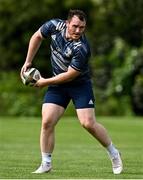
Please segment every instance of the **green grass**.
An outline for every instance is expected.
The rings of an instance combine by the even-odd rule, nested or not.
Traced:
[[[69,179],[83,179],[81,178],[90,179],[139,179],[143,178],[143,119],[139,118],[115,117],[110,118],[100,117],[97,118],[107,129],[113,141],[120,150],[121,151],[124,164],[124,172],[120,175],[112,175],[111,165],[106,152],[98,142],[82,128],[81,128],[77,119],[75,118],[62,118],[56,128],[56,144],[55,149],[53,155],[53,170],[49,173],[37,175],[30,173],[37,168],[41,161],[39,145],[39,137],[41,121],[40,118],[2,118],[1,116],[0,121],[0,178],[3,179]]]

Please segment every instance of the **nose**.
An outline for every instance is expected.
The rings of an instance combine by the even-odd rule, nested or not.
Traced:
[[[76,29],[76,33],[80,33],[80,28],[77,27]]]

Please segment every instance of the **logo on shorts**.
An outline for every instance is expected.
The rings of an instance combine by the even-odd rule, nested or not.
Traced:
[[[92,99],[91,99],[88,104],[93,105],[94,104]]]

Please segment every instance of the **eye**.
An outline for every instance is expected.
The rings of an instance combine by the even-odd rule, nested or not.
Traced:
[[[78,28],[82,29],[80,30],[82,30],[86,27],[82,26]]]
[[[74,28],[77,28],[79,26],[77,25],[73,25]]]

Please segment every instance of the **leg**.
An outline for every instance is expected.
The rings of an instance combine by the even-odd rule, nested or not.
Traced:
[[[87,108],[83,109],[77,109],[77,115],[80,122],[83,127],[94,137],[105,147],[109,146],[111,144],[111,140],[107,133],[106,129],[100,124],[96,122],[96,119],[94,113],[94,109],[92,108]]]
[[[122,172],[123,168],[122,161],[119,153],[117,149],[113,146],[110,138],[107,133],[106,129],[100,124],[96,122],[96,119],[94,113],[94,108],[86,108],[84,109],[77,109],[77,115],[80,122],[83,127],[94,137],[105,147],[106,147],[110,158],[111,159],[113,172],[115,174],[120,174]]]
[[[43,103],[42,112],[42,124],[41,131],[40,142],[41,152],[50,153],[52,153],[54,148],[55,139],[54,138],[54,129],[56,124],[61,116],[64,112],[65,109],[61,106],[55,104],[49,103],[45,103],[44,105]]]
[[[34,172],[32,173],[40,173],[49,172],[51,169],[52,168],[51,163],[51,153],[53,152],[55,141],[55,136],[54,132],[55,126],[57,123],[59,119],[64,112],[65,109],[61,106],[55,104],[49,103],[44,103],[42,109],[42,123],[40,139],[40,144],[42,159],[42,163],[40,167]]]

